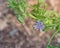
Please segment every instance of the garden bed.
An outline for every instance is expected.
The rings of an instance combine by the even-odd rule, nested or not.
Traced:
[[[26,24],[25,26],[29,32],[27,32],[22,24],[17,20],[16,16],[12,10],[8,8],[7,9],[7,4],[9,4],[5,1],[3,1],[1,0],[0,9],[0,48],[46,48],[46,45],[49,39],[54,32],[55,31],[50,31],[50,30],[45,32],[41,32],[38,30],[34,30],[33,25],[35,24],[35,20],[33,20],[33,19],[29,17],[24,20]],[[55,36],[51,42],[51,45],[55,46],[56,45],[60,45],[60,40],[56,35],[56,38]],[[37,3],[35,0],[33,1],[29,1],[27,2],[33,4]],[[35,2],[34,3],[34,1],[35,1]],[[47,9],[48,11],[48,8]],[[29,8],[29,10],[30,10],[30,9]],[[59,35],[60,35],[60,34],[59,33]]]

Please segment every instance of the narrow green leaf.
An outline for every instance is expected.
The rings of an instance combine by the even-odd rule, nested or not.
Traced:
[[[38,0],[39,2],[40,3],[41,3],[45,0]]]
[[[24,19],[20,16],[22,15],[17,15],[19,16],[16,16],[19,22],[24,23]]]

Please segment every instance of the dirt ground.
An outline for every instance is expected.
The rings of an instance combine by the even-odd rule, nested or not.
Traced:
[[[46,43],[47,45],[48,40],[53,33],[53,31],[47,31],[47,33],[42,33],[44,32],[40,33],[41,32],[34,30],[33,32],[33,27],[32,27],[34,23],[34,20],[30,18],[29,20],[29,18],[25,20],[27,28],[31,30],[30,34],[31,32],[31,35],[28,34],[28,33],[24,28],[22,24],[17,21],[19,20],[17,20],[15,15],[12,10],[11,11],[8,7],[7,9],[7,1],[5,0],[0,0],[0,48],[46,48]],[[53,46],[57,44],[60,44],[60,43],[57,42],[57,38],[55,37],[52,41],[52,43],[51,43]],[[31,1],[27,1],[29,2],[27,3],[34,4],[38,2],[35,0],[35,2]],[[54,8],[53,7],[53,9],[54,9]],[[51,34],[51,32],[52,32],[52,33]]]

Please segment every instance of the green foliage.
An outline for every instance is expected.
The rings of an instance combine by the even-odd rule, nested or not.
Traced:
[[[56,12],[52,10],[48,11],[47,12],[45,8],[47,7],[43,8],[41,7],[41,3],[38,2],[38,4],[33,6],[32,5],[32,10],[31,14],[35,17],[36,17],[36,20],[38,20],[42,21],[45,26],[45,27],[44,31],[49,30],[56,30],[56,31],[51,37],[49,40],[48,44],[47,47],[48,48],[60,48],[58,46],[48,46],[49,45],[50,45],[50,43],[54,36],[58,33],[60,33],[60,17]]]
[[[60,28],[60,23],[57,22],[60,22],[60,18],[58,14],[54,11],[50,10],[51,11],[46,11],[46,9],[41,7],[41,5],[40,3],[38,7],[38,3],[37,5],[32,6],[32,10],[31,14],[35,17],[36,17],[36,20],[39,20],[43,22],[45,26],[45,30],[53,30],[51,29],[55,30],[59,30],[58,32],[60,32]]]
[[[24,23],[24,19],[27,15],[28,16],[26,11],[27,5],[27,4],[25,0],[8,0],[9,4],[9,6],[8,4],[9,8],[11,8],[15,13],[18,20],[22,23]]]
[[[60,17],[55,11],[51,11],[50,9],[50,11],[46,11],[46,8],[47,4],[44,5],[44,9],[41,5],[44,0],[38,0],[38,4],[32,6],[32,12],[30,13],[29,14],[27,10],[26,12],[27,5],[28,7],[26,0],[8,0],[9,4],[9,6],[8,4],[9,8],[11,8],[14,12],[15,13],[17,18],[19,21],[19,22],[24,23],[24,19],[28,16],[32,17],[33,19],[42,21],[45,26],[45,27],[44,31],[49,30],[56,30],[56,33],[52,35],[52,36],[49,41],[48,44],[47,48],[60,48],[57,46],[50,46],[50,43],[53,37],[58,33],[60,33]]]
[[[19,15],[18,14],[17,18],[19,22],[24,23],[24,19]]]
[[[53,46],[49,45],[48,48],[59,48],[59,46]]]
[[[39,3],[41,3],[45,0],[38,0]]]

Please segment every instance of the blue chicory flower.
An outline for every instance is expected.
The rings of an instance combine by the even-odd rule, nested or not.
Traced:
[[[40,30],[42,32],[45,26],[44,26],[42,22],[38,20],[33,27],[34,27],[34,29]]]

